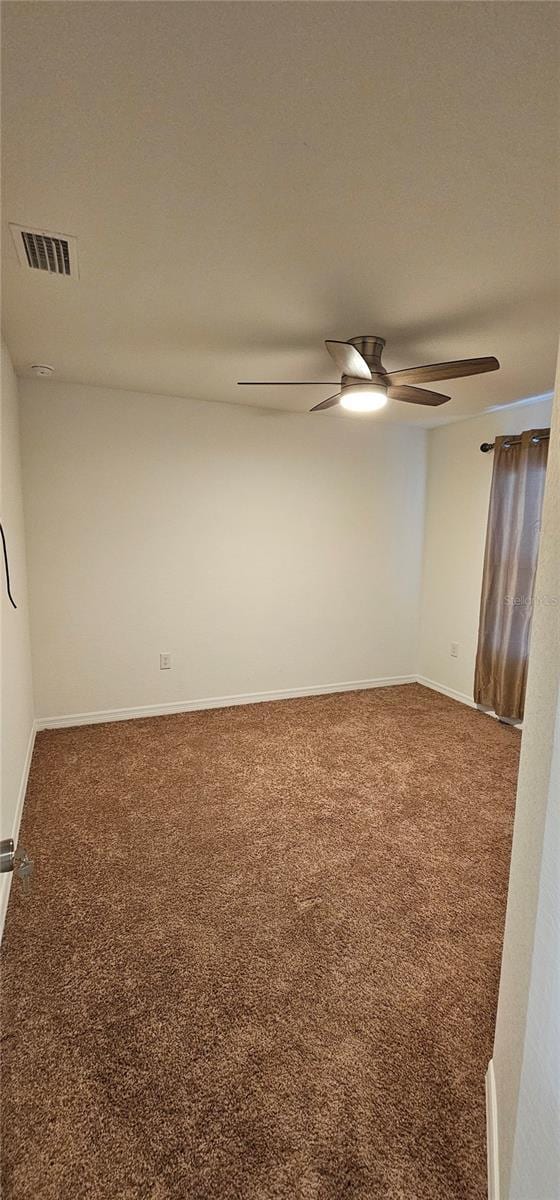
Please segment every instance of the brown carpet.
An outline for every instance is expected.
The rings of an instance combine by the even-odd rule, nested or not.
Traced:
[[[30,899],[14,884],[3,945],[4,1197],[20,1200],[273,1200],[441,1200],[485,1197],[484,1073],[491,1054],[520,734],[417,684],[399,687],[40,733],[34,755],[21,839],[33,851],[37,874]]]

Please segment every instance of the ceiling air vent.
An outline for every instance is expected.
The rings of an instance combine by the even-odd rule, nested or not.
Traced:
[[[76,238],[66,235],[9,224],[20,264],[26,268],[45,272],[54,275],[78,278],[77,243]]]

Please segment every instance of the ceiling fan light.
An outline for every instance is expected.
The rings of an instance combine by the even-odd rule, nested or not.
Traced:
[[[381,410],[387,403],[387,396],[385,388],[367,385],[363,387],[349,387],[345,388],[340,400],[340,406],[350,412],[365,413]]]

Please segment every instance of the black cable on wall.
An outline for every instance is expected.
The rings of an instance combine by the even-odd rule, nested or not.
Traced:
[[[15,610],[17,606],[11,592],[8,555],[6,540],[3,528],[0,522],[0,532],[2,541],[6,578],[6,587],[8,597]]]

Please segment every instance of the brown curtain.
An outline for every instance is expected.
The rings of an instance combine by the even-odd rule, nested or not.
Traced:
[[[483,576],[474,694],[476,703],[493,709],[498,716],[520,721],[523,717],[530,630],[533,607],[537,599],[534,595],[540,524],[548,447],[547,430],[527,430],[519,437],[496,437]]]

